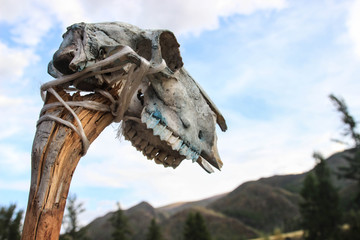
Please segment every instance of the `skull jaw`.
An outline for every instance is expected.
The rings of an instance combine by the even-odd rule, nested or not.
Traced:
[[[65,74],[76,71],[81,71],[84,66],[111,56],[117,52],[122,43],[131,47],[141,56],[154,63],[159,62],[164,58],[167,64],[167,71],[154,75],[145,81],[145,85],[136,90],[133,98],[139,101],[136,97],[140,89],[144,95],[142,100],[148,103],[146,91],[150,85],[154,90],[151,96],[155,96],[166,106],[156,110],[149,104],[139,107],[137,114],[131,114],[133,101],[130,104],[126,114],[141,119],[134,124],[123,119],[125,129],[127,125],[134,129],[145,132],[150,136],[159,137],[162,145],[155,144],[159,150],[155,157],[163,153],[158,159],[162,159],[165,154],[164,162],[170,155],[175,159],[185,158],[191,159],[204,166],[204,159],[219,170],[222,165],[216,146],[215,123],[212,111],[204,106],[208,105],[199,92],[196,82],[182,68],[183,64],[179,51],[179,45],[171,31],[143,31],[130,25],[122,24],[102,23],[104,24],[87,24],[73,25],[64,36],[64,40],[59,49],[54,55],[54,67],[48,69],[56,69]],[[120,75],[126,75],[126,70],[122,70],[109,73],[109,76],[102,74],[88,78],[75,80],[71,84],[80,90],[91,91],[95,89],[109,89],[114,79],[118,80]],[[142,112],[146,112],[157,117],[163,115],[168,123],[162,122],[164,124],[152,128],[147,125]],[[172,132],[172,137],[180,139],[176,143],[161,139],[163,134],[157,134],[160,130],[165,128]],[[98,37],[99,42],[94,45],[94,38],[87,32],[95,30],[101,33],[100,26],[106,29],[105,34]],[[190,108],[201,109],[200,113],[208,116],[199,120],[194,120],[194,116],[199,113]],[[185,102],[190,100],[195,102],[201,99],[200,103],[183,106]],[[139,140],[127,137],[125,132],[123,133],[136,147]],[[109,41],[105,39],[111,32],[115,34]],[[69,64],[67,68],[58,66],[57,59],[63,65]],[[185,79],[183,83],[179,85],[179,79]],[[121,39],[121,42],[114,42],[114,39]],[[109,45],[103,44],[107,41],[113,43]],[[125,63],[117,63],[114,65],[120,65]],[[182,97],[178,93],[185,93]],[[88,51],[96,48],[96,51]],[[174,84],[173,78],[177,79]],[[193,89],[196,93],[194,97]]]
[[[182,160],[187,159],[197,163],[209,173],[213,171],[207,163],[209,163],[216,168],[220,170],[222,163],[216,147],[216,135],[210,130],[198,125],[193,122],[185,124],[181,112],[175,107],[169,106],[164,103],[154,89],[150,81],[145,79],[132,99],[123,121],[122,133],[125,137],[125,139],[131,141],[133,145],[149,159],[154,159],[156,163],[162,164],[166,167],[171,166],[175,168],[180,164]],[[206,119],[213,123],[204,127],[215,127],[215,118],[212,114],[208,114]]]

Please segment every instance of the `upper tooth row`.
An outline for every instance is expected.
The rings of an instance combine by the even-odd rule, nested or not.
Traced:
[[[192,149],[186,144],[185,144],[181,138],[174,136],[172,131],[171,131],[164,125],[160,123],[160,119],[155,118],[152,113],[150,114],[146,112],[144,112],[141,117],[141,121],[146,124],[147,128],[152,129],[153,129],[153,134],[159,136],[162,141],[166,141],[168,144],[172,149],[177,151],[182,155],[186,157],[186,159],[190,159],[194,162],[199,158],[200,154]]]
[[[147,140],[143,139],[139,136],[137,134],[136,130],[132,128],[130,124],[128,124],[124,130],[124,136],[126,140],[130,140],[132,144],[136,149],[140,151],[149,159],[154,159],[157,164],[162,164],[166,167],[170,166],[174,168],[176,168],[181,162],[183,158],[176,158],[172,156],[168,156],[167,152],[162,151],[149,143]]]

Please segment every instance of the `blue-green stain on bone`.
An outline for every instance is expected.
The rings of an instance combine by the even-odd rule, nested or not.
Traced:
[[[152,114],[153,117],[160,120],[160,123],[166,126],[167,126],[167,122],[165,118],[157,108]]]

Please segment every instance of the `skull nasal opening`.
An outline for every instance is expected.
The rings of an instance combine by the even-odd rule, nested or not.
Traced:
[[[71,49],[70,49],[67,51],[60,51],[60,48],[54,55],[53,60],[53,64],[56,69],[60,72],[64,74],[71,74],[75,72],[69,68],[69,66],[75,55],[73,50]]]
[[[67,32],[63,35],[63,41],[60,46],[58,50],[54,53],[53,58],[53,64],[56,69],[60,72],[64,74],[71,74],[75,72],[73,68],[74,67],[70,67],[70,63],[72,62],[80,48],[79,43],[83,41],[84,27],[78,24],[69,27]]]

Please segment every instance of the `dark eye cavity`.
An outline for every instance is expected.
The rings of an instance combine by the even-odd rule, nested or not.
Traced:
[[[144,94],[143,94],[141,89],[139,89],[137,95],[138,100],[141,102],[141,105],[144,105]]]
[[[203,140],[204,136],[202,131],[200,130],[198,134],[198,138],[201,140]]]

